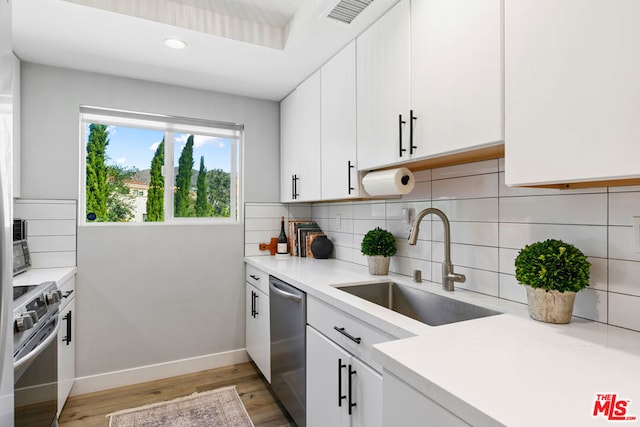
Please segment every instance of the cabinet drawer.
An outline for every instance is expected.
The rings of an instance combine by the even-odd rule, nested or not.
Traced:
[[[372,345],[380,343],[395,340],[396,338],[354,317],[319,300],[309,296],[307,299],[307,323],[315,328],[330,339],[381,373],[383,368],[371,358]]]
[[[269,275],[263,271],[260,270],[246,263],[246,282],[251,284],[263,292],[267,295],[269,295]]]
[[[75,275],[66,281],[58,285],[59,290],[62,292],[62,299],[61,303],[60,310],[64,309],[69,302],[75,297]]]

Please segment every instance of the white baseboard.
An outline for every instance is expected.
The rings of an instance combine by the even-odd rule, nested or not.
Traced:
[[[217,368],[234,364],[247,362],[249,358],[245,348],[231,351],[151,365],[94,375],[76,378],[70,395],[78,395],[150,381]]]

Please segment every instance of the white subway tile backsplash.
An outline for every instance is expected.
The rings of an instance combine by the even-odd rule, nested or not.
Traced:
[[[456,244],[451,244],[451,258],[452,262],[456,267],[460,266],[491,271],[498,272],[498,248]],[[440,262],[444,262],[444,243],[440,242],[433,242],[432,247],[432,257],[433,261]]]
[[[336,203],[329,206],[328,217],[331,219],[335,218],[338,214],[343,219],[354,219],[354,206],[352,202],[348,202],[346,203]]]
[[[245,230],[245,243],[250,244],[269,243],[272,237],[278,237],[280,230],[275,228],[271,230],[257,230],[255,231]]]
[[[33,268],[71,267],[76,265],[76,256],[77,206],[75,200],[51,200],[29,199],[14,199],[14,217],[27,220],[27,239]]]
[[[490,271],[481,270],[470,268],[455,266],[455,272],[466,276],[465,282],[461,283],[455,283],[454,288],[460,288],[476,292],[497,297],[499,292],[498,285],[498,273]],[[433,268],[432,279],[435,282],[441,282],[442,270],[441,265],[437,263],[432,263],[432,270]]]
[[[279,233],[280,223],[280,217],[274,217],[270,218],[249,218],[245,219],[245,230],[254,231],[269,231],[277,229]]]
[[[287,217],[288,215],[288,209],[285,205],[279,204],[248,203],[245,203],[245,219],[254,218],[278,218],[282,216]]]
[[[498,173],[498,162],[497,158],[492,160],[483,161],[472,163],[462,164],[434,169],[432,173],[432,180],[438,180],[452,178],[475,175]]]
[[[75,201],[38,200],[16,199],[14,205],[14,217],[23,219],[34,220],[71,219],[76,219],[76,205]]]
[[[620,294],[611,292],[609,294],[609,324],[640,331],[640,297]]]
[[[625,192],[623,193],[613,193],[609,194],[609,225],[624,226],[633,226],[633,217],[636,216],[640,217],[640,192]]]
[[[290,204],[288,207],[288,219],[312,219],[312,213],[311,204]]]
[[[610,259],[609,264],[608,281],[609,291],[619,293],[632,295],[640,297],[640,262]]]
[[[28,240],[30,253],[40,252],[71,251],[76,251],[76,236],[71,236],[30,236]]]
[[[499,272],[504,274],[515,275],[515,259],[519,252],[518,250],[500,247],[499,250]]]
[[[505,299],[525,304],[527,303],[526,288],[518,283],[514,275],[506,274],[501,273],[499,276],[499,297]]]
[[[317,219],[321,218],[324,219],[328,219],[329,217],[329,207],[330,205],[322,203],[317,203],[319,204],[313,204],[312,207],[312,218],[317,221]]]
[[[605,258],[588,257],[588,260],[591,264],[590,270],[590,274],[589,289],[595,289],[603,291],[608,291],[608,260]]]
[[[633,227],[613,226],[608,227],[609,233],[608,243],[609,245],[609,258],[624,260],[640,261],[640,253],[636,253],[634,250],[633,237]]]
[[[607,226],[589,226],[571,225],[541,224],[513,223],[500,223],[500,224],[499,234],[500,232],[500,247],[516,249],[520,249],[529,244],[540,241],[553,238],[562,240],[575,246],[581,250],[587,256],[607,257]]]
[[[432,201],[432,206],[443,211],[450,221],[498,222],[498,197],[494,198],[480,199],[448,200],[436,200]]]
[[[353,218],[360,220],[380,220],[384,221],[386,213],[386,206],[384,202],[376,202],[360,203],[361,202],[354,204],[354,214]]]
[[[432,179],[432,170],[426,169],[428,170],[425,170],[413,172],[414,178],[416,183],[419,182],[431,181]]]
[[[452,260],[456,271],[467,275],[467,282],[455,286],[526,304],[526,289],[516,282],[514,261],[520,249],[527,244],[551,238],[561,239],[578,247],[587,255],[592,265],[590,287],[578,293],[574,313],[578,316],[640,331],[640,255],[633,249],[632,216],[640,216],[640,187],[592,188],[569,190],[506,187],[504,183],[504,159],[415,172],[417,187],[409,194],[396,199],[312,204],[308,212],[334,241],[336,258],[366,266],[367,260],[360,252],[360,244],[365,233],[376,226],[387,229],[397,238],[398,254],[392,258],[391,271],[410,276],[415,268],[423,270],[423,278],[440,282],[444,235],[442,223],[431,214],[422,220],[417,246],[409,246],[406,240],[409,228],[402,215],[402,209],[411,209],[413,217],[424,208],[432,206],[445,212],[451,222]],[[247,237],[260,230],[248,219]],[[248,218],[256,214],[249,211]]]
[[[374,219],[363,219],[355,220],[353,228],[355,234],[359,234],[364,235],[370,230],[379,227],[385,229],[386,225],[384,217],[380,218]]]
[[[449,199],[470,199],[496,197],[498,185],[497,174],[486,174],[484,175],[472,176],[433,181],[432,186],[432,197],[434,200]]]
[[[75,250],[66,252],[62,251],[54,252],[42,252],[30,253],[33,268],[47,268],[68,267],[72,267],[76,266],[76,254]]]
[[[587,194],[517,197],[506,197],[500,199],[500,222],[517,222],[551,224],[605,225],[607,224],[607,207],[606,203],[607,193],[601,194]]]
[[[454,243],[473,245],[498,247],[498,234],[499,224],[487,222],[450,222],[450,234],[451,242]],[[433,240],[440,241],[444,241],[444,226],[441,221],[437,220],[432,222]]]
[[[60,220],[55,219],[53,220],[28,220],[28,234],[32,236],[63,235],[76,235],[76,219]]]
[[[586,288],[576,294],[573,315],[575,316],[606,323],[607,321],[607,306],[608,292]]]
[[[424,181],[422,182],[416,182],[414,189],[409,193],[401,196],[400,200],[404,201],[415,200],[431,200],[431,181]]]

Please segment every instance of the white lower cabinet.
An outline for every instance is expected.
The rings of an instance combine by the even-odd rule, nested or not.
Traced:
[[[439,427],[451,427],[470,426],[470,425],[452,413],[392,374],[384,372],[383,414],[384,426],[389,427],[412,426]]]
[[[342,426],[375,427],[382,426],[382,376],[374,370],[310,326],[307,326],[307,427],[322,426]]]
[[[270,344],[270,323],[269,296],[250,283],[246,283],[246,349],[249,355],[260,370],[269,383],[271,381]]]
[[[75,379],[75,328],[76,322],[75,299],[75,276],[58,287],[62,292],[63,297],[59,315],[60,327],[58,334],[58,342],[57,346],[58,360],[58,400],[57,415],[59,416],[69,395]]]

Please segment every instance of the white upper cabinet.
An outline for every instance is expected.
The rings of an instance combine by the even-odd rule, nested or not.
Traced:
[[[353,41],[321,68],[321,152],[322,186],[321,191],[323,200],[354,198],[360,195],[360,188],[357,170],[356,143],[356,54],[355,41]]]
[[[410,86],[410,0],[402,0],[368,29],[357,38],[357,145],[358,169],[365,170],[399,162],[409,158],[409,136]]]
[[[507,185],[533,185],[611,180],[640,177],[640,77],[640,54],[638,49],[640,2],[631,0],[510,0],[505,3],[505,161]]]
[[[503,138],[502,0],[403,0],[360,36],[357,40],[358,167],[363,170],[441,156],[502,144]]]
[[[411,4],[411,107],[415,116],[413,135],[413,157],[418,158],[452,153],[463,150],[501,143],[503,139],[502,66],[502,0],[413,0]]]
[[[280,148],[281,188],[281,202],[294,202],[320,200],[321,194],[321,178],[320,125],[320,71],[318,70],[300,85],[286,98],[281,103],[281,144]]]

